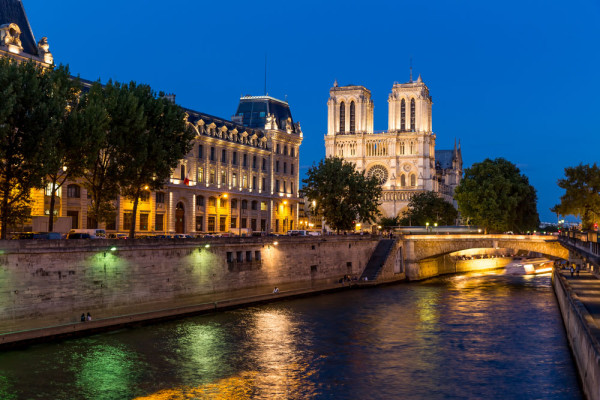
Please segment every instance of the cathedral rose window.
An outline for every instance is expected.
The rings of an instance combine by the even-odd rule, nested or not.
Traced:
[[[373,176],[377,178],[380,184],[384,184],[388,179],[388,172],[386,168],[381,165],[377,165],[372,167],[368,170],[367,175],[369,177],[373,177]]]

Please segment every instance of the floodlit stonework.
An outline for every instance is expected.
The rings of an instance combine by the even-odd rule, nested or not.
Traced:
[[[412,77],[408,83],[395,83],[389,96],[388,130],[383,132],[374,131],[373,113],[374,107],[370,91],[361,85],[338,86],[336,81],[331,89],[328,103],[328,131],[325,137],[326,157],[339,156],[355,164],[357,169],[379,179],[383,189],[380,209],[384,217],[401,216],[412,196],[417,193],[425,191],[433,191],[438,193],[447,201],[453,203],[454,188],[459,184],[462,174],[462,160],[460,144],[452,150],[435,150],[435,135],[432,129],[432,98],[426,85],[419,76],[417,80],[413,82]]]

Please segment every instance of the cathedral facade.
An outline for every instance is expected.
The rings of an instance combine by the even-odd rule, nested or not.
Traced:
[[[328,128],[325,136],[326,156],[338,156],[354,164],[359,171],[366,171],[367,176],[376,176],[382,184],[382,194],[380,210],[384,217],[401,216],[412,196],[423,191],[434,191],[447,201],[454,204],[453,197],[454,189],[460,182],[462,175],[462,160],[460,144],[452,150],[435,150],[436,137],[432,128],[432,99],[427,86],[420,77],[415,81],[411,80],[404,84],[394,83],[388,99],[388,130],[381,132],[374,131],[373,111],[374,107],[370,91],[363,86],[338,86],[336,81],[331,89],[328,103]]]

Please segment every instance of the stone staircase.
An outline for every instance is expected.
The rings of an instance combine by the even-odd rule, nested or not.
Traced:
[[[395,239],[381,239],[378,244],[376,248],[370,258],[359,280],[363,282],[366,277],[368,281],[375,281],[388,258],[392,249],[393,249],[396,241]]]

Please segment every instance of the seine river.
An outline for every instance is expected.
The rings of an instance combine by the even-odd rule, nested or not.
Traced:
[[[23,350],[0,353],[0,399],[13,399],[325,399],[581,399],[582,395],[549,276],[506,276],[501,271],[439,278],[424,282],[344,292],[236,310],[50,344],[37,345]]]

